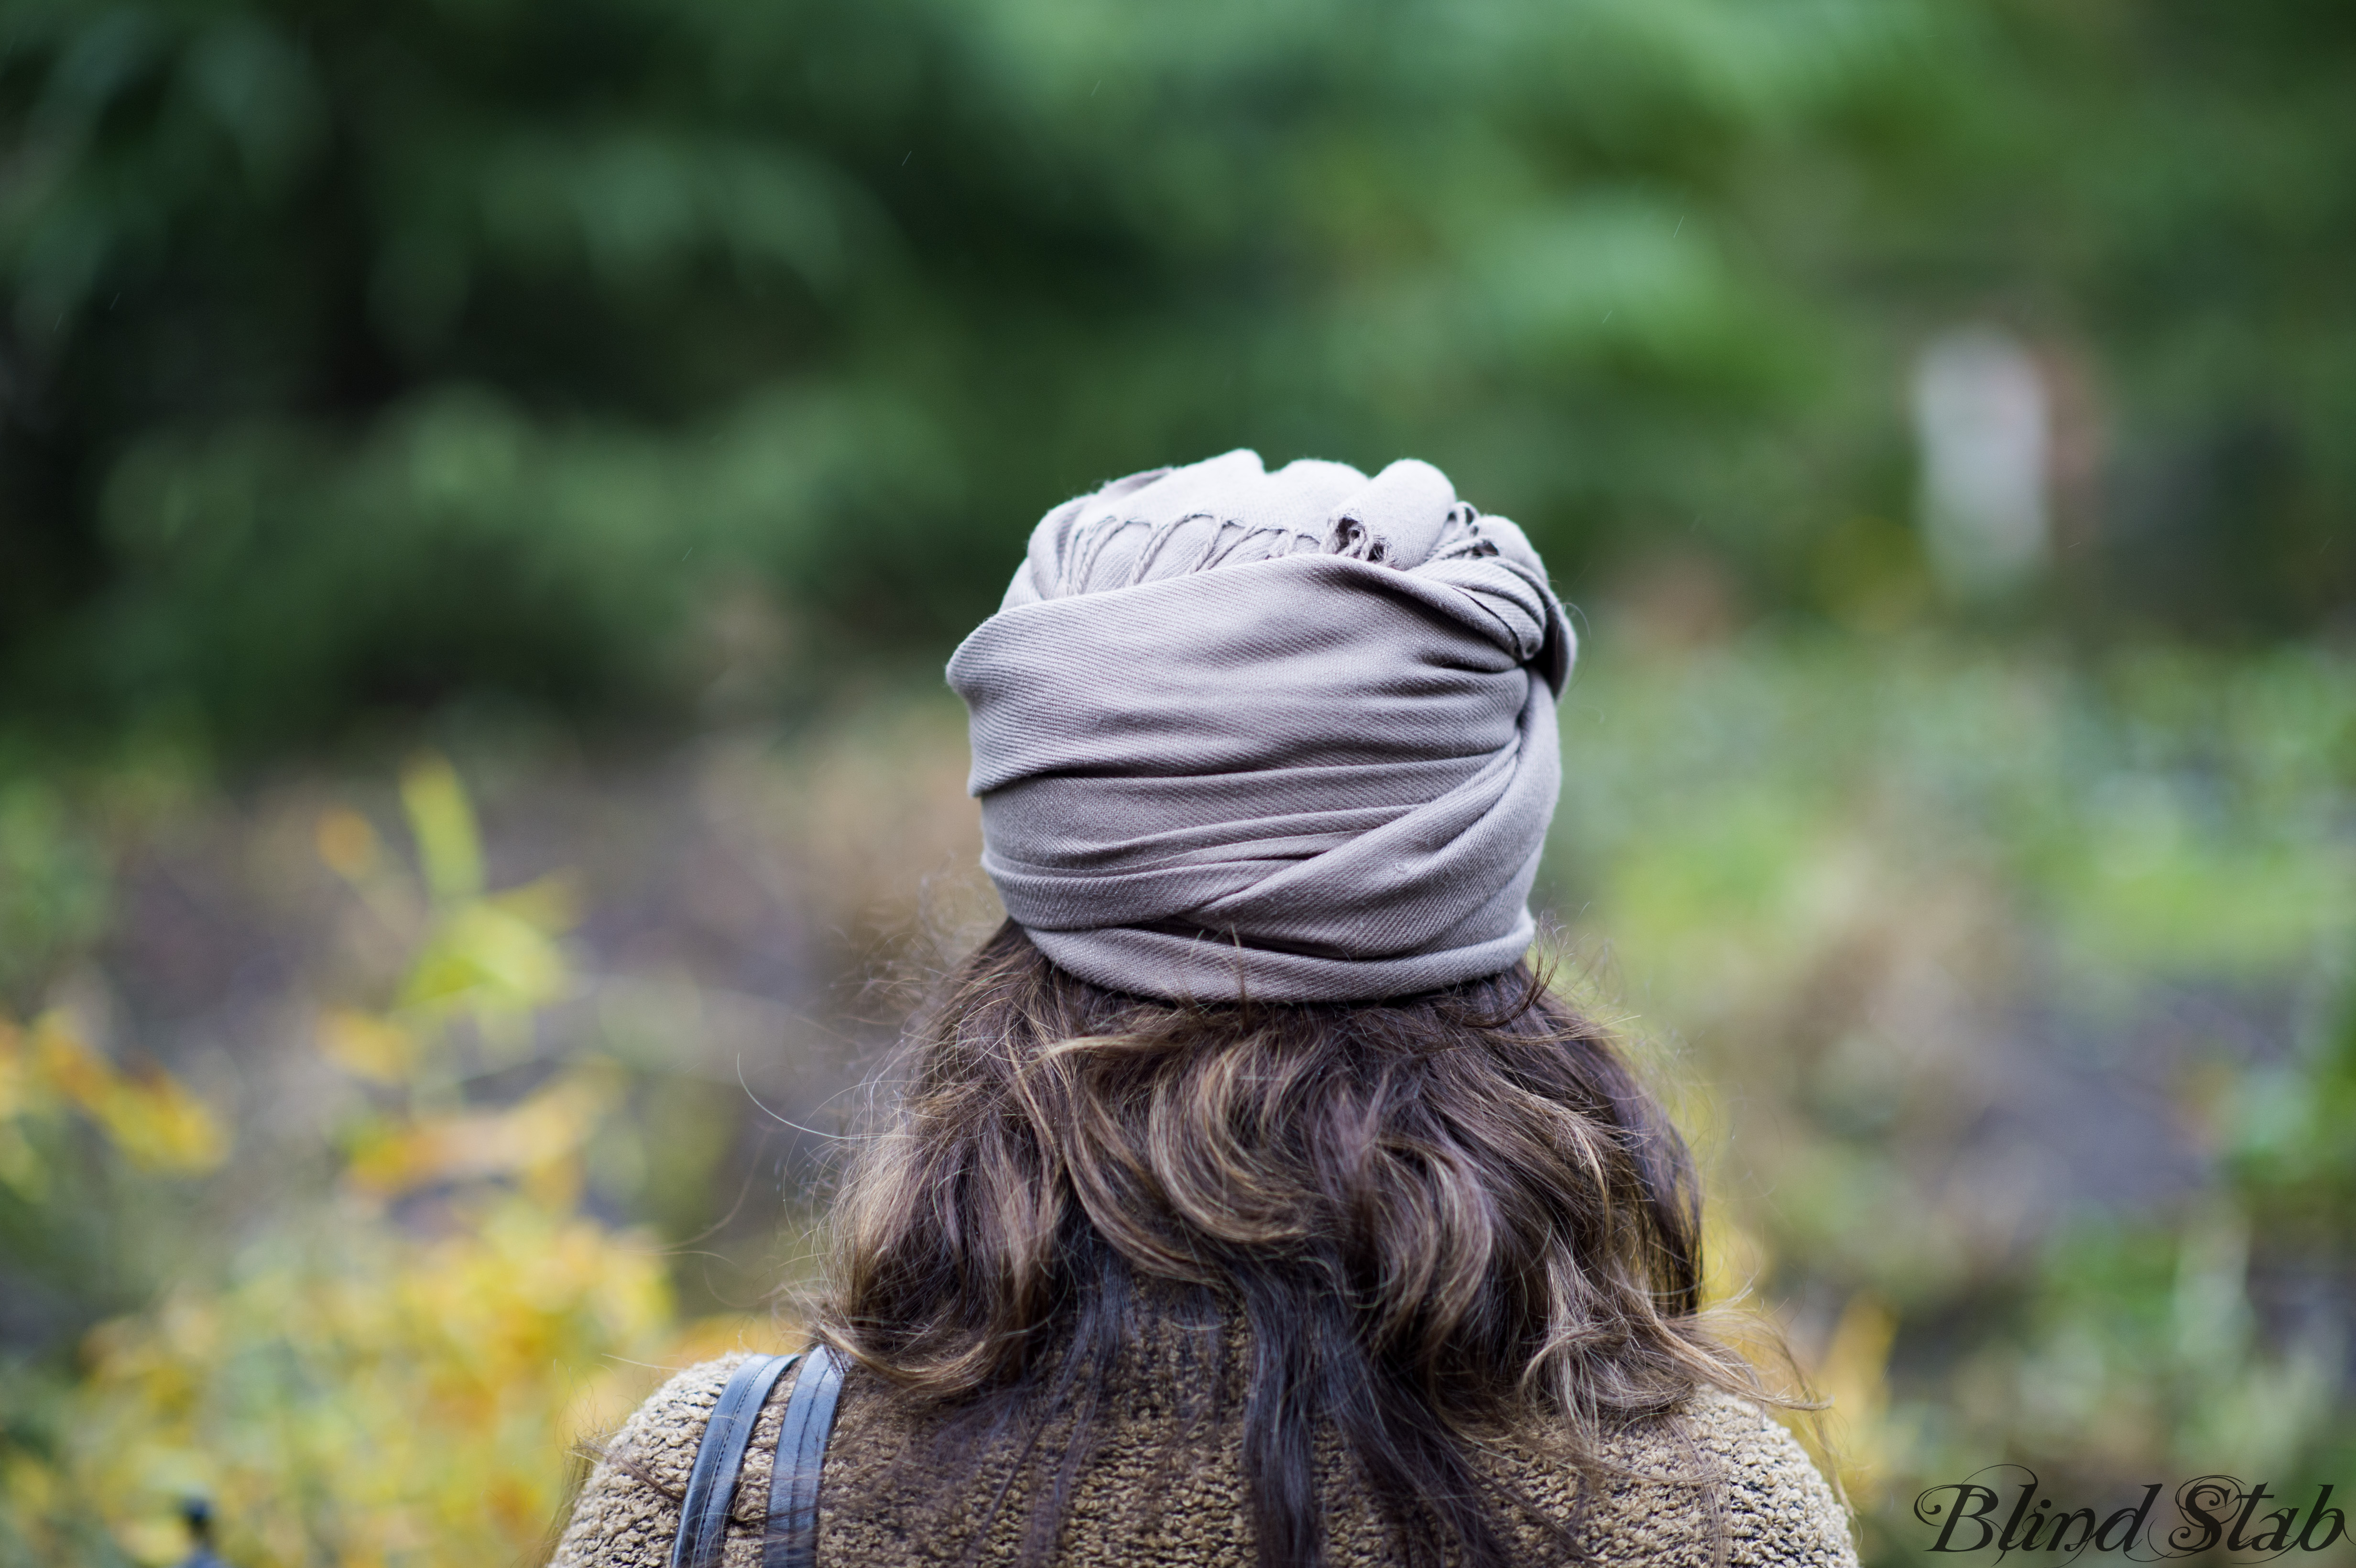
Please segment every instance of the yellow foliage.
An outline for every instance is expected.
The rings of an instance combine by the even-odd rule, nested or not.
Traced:
[[[562,997],[571,985],[571,968],[557,937],[578,920],[577,895],[569,879],[553,877],[496,895],[486,895],[478,830],[471,804],[452,765],[432,754],[412,763],[402,778],[402,793],[433,914],[397,1002],[400,1010],[425,1016],[429,1024],[454,1013],[470,1013],[491,1043],[513,1043],[531,1013]],[[358,832],[339,826],[333,811],[322,819],[318,840],[321,858],[341,871],[343,856],[359,865]]]
[[[1819,1457],[1832,1461],[1851,1498],[1860,1504],[1869,1504],[1879,1471],[1879,1454],[1881,1422],[1888,1404],[1887,1367],[1898,1324],[1895,1315],[1879,1295],[1867,1289],[1852,1295],[1839,1317],[1812,1381],[1829,1407],[1832,1452]]]
[[[777,1338],[771,1325],[735,1317],[680,1327],[657,1242],[578,1213],[583,1149],[623,1092],[618,1069],[580,1061],[516,1104],[471,1106],[440,1065],[444,1032],[457,1015],[522,1025],[571,985],[559,934],[576,918],[572,884],[557,878],[487,895],[471,806],[448,763],[432,758],[409,769],[402,786],[430,898],[393,1009],[324,1008],[315,1037],[323,1057],[369,1086],[374,1109],[345,1129],[342,1180],[289,1200],[218,1285],[187,1284],[151,1307],[92,1331],[54,1464],[16,1450],[0,1465],[0,1502],[45,1560],[65,1560],[70,1523],[96,1517],[134,1562],[164,1563],[186,1550],[173,1508],[190,1493],[215,1499],[226,1559],[244,1568],[518,1563],[540,1555],[581,1462],[574,1450],[611,1429],[671,1366]],[[0,1022],[0,1179],[17,1184],[7,1138],[27,1111],[78,1107],[133,1161],[190,1172],[220,1162],[227,1141],[201,1104],[167,1077],[120,1074],[53,1014],[27,1033]],[[317,853],[380,913],[412,906],[381,895],[402,881],[364,817],[338,809],[320,818]]]
[[[478,830],[472,806],[455,771],[445,758],[429,754],[412,763],[401,779],[401,794],[415,838],[425,880],[436,901],[453,901],[479,895],[484,882]]]
[[[1705,1207],[1703,1245],[1705,1271],[1700,1294],[1705,1307],[1740,1307],[1752,1304],[1758,1282],[1766,1275],[1771,1256],[1762,1239],[1734,1219],[1731,1204],[1714,1200]]]
[[[321,1014],[316,1038],[320,1052],[337,1066],[371,1082],[390,1084],[403,1082],[417,1065],[417,1044],[411,1033],[390,1020],[349,1008],[331,1008]]]
[[[51,1114],[66,1106],[79,1110],[99,1126],[114,1147],[143,1168],[191,1173],[217,1168],[230,1151],[227,1133],[207,1105],[177,1080],[157,1069],[125,1074],[85,1043],[61,1012],[50,1012],[37,1021],[30,1034],[0,1019],[0,1179],[21,1191],[37,1191],[45,1182],[36,1156],[13,1124],[26,1115]]]
[[[381,1125],[358,1139],[348,1167],[351,1181],[360,1190],[388,1196],[429,1184],[519,1175],[531,1178],[572,1160],[616,1095],[614,1087],[591,1070],[573,1074],[511,1108],[496,1112],[470,1113]]]
[[[551,931],[512,906],[490,900],[470,899],[456,903],[439,916],[401,995],[404,1007],[472,1010],[512,1016],[526,1013],[561,998],[570,979],[567,963]]]
[[[671,1303],[659,1253],[650,1242],[511,1195],[489,1202],[447,1236],[413,1237],[359,1207],[332,1212],[305,1236],[277,1238],[267,1259],[220,1293],[183,1292],[155,1310],[98,1329],[85,1347],[89,1366],[64,1470],[127,1549],[151,1561],[168,1555],[170,1508],[177,1497],[198,1491],[220,1502],[230,1560],[256,1568],[331,1560],[348,1564],[512,1562],[532,1554],[562,1508],[574,1445],[594,1436],[646,1392],[672,1337]]]

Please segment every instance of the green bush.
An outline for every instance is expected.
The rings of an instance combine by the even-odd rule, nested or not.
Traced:
[[[584,0],[334,6],[305,0],[11,0],[0,8],[0,287],[6,416],[0,423],[0,673],[14,702],[83,721],[160,707],[253,739],[316,734],[353,709],[491,688],[576,706],[677,702],[708,678],[693,629],[750,592],[860,643],[937,642],[986,608],[1013,540],[1046,505],[1110,474],[1238,445],[1378,463],[1407,450],[1443,463],[1482,505],[1525,519],[1576,592],[1629,556],[1699,548],[1725,562],[1755,608],[1846,614],[1912,571],[1900,388],[1912,343],[1953,320],[1993,315],[2039,345],[2076,401],[2062,602],[2072,623],[2305,629],[2349,602],[2350,353],[2344,15],[2318,0],[2256,12],[2179,4],[2071,13],[1954,0],[1195,5]]]

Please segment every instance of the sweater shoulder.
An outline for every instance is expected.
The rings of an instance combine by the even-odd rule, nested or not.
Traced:
[[[1605,1430],[1590,1450],[1578,1451],[1560,1435],[1513,1445],[1501,1477],[1519,1500],[1518,1545],[1533,1559],[1558,1556],[1549,1531],[1567,1522],[1595,1568],[1857,1568],[1847,1511],[1797,1441],[1759,1404],[1715,1391],[1698,1390],[1666,1414]]]
[[[551,1568],[666,1568],[680,1520],[680,1503],[705,1428],[727,1381],[750,1356],[736,1353],[691,1367],[671,1377],[639,1406],[611,1438],[593,1451],[597,1456],[551,1562]],[[780,1380],[755,1428],[739,1484],[737,1514],[744,1512],[744,1499],[765,1496],[767,1471],[782,1412],[781,1392],[791,1382],[790,1373]],[[738,1528],[731,1528],[728,1561],[733,1565],[739,1556]],[[733,1520],[737,1527],[758,1520]]]
[[[1687,1401],[1679,1417],[1643,1439],[1654,1461],[1703,1478],[1696,1502],[1711,1536],[1723,1543],[1728,1568],[1855,1568],[1858,1560],[1847,1509],[1794,1435],[1758,1403],[1726,1392],[1702,1389]]]

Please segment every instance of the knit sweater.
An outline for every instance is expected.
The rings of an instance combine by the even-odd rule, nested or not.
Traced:
[[[1596,1495],[1576,1527],[1589,1561],[1603,1568],[1856,1567],[1845,1511],[1795,1440],[1756,1405],[1714,1392],[1700,1392],[1671,1417],[1612,1434],[1602,1446]],[[1254,1563],[1235,1409],[1185,1410],[1170,1388],[1117,1390],[1106,1435],[1074,1486],[1053,1559],[1062,1568],[1246,1568]],[[823,1473],[818,1547],[819,1564],[881,1568],[969,1563],[1002,1568],[1020,1557],[1031,1511],[1022,1475],[991,1508],[1002,1473],[945,1498],[926,1467],[924,1424],[884,1400],[873,1381],[855,1371],[846,1382]],[[680,1520],[680,1498],[707,1419],[740,1355],[695,1366],[671,1379],[626,1423],[589,1477],[556,1551],[552,1568],[664,1568]],[[1404,1560],[1398,1534],[1363,1481],[1355,1483],[1327,1444],[1325,1560],[1335,1568],[1375,1568]],[[765,1405],[742,1471],[724,1555],[725,1568],[757,1568],[772,1459],[793,1373],[787,1374]],[[1504,1444],[1483,1456],[1523,1501],[1561,1521],[1572,1520],[1581,1484],[1577,1471],[1537,1445]],[[1565,1560],[1542,1525],[1509,1513],[1505,1524],[1523,1561]]]

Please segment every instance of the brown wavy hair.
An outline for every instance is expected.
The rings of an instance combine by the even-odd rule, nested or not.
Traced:
[[[835,1205],[830,1291],[818,1330],[939,1431],[966,1433],[974,1465],[991,1439],[1028,1432],[1020,1453],[1061,1452],[1051,1484],[1033,1488],[1025,1560],[1044,1562],[1096,1435],[1102,1382],[1158,1325],[1178,1320],[1232,1335],[1243,1355],[1243,1473],[1261,1568],[1311,1568],[1322,1559],[1317,1448],[1329,1432],[1395,1516],[1412,1561],[1503,1568],[1511,1559],[1500,1511],[1513,1501],[1473,1461],[1475,1445],[1504,1432],[1541,1433],[1584,1468],[1602,1429],[1667,1412],[1699,1384],[1756,1394],[1749,1368],[1702,1325],[1700,1198],[1686,1146],[1601,1029],[1565,1004],[1528,967],[1424,996],[1369,1004],[1186,1006],[1110,992],[1055,968],[1011,921],[969,958],[913,1029],[896,1122],[856,1152]],[[1576,1552],[1575,1521],[1564,1522],[1559,1543]]]

